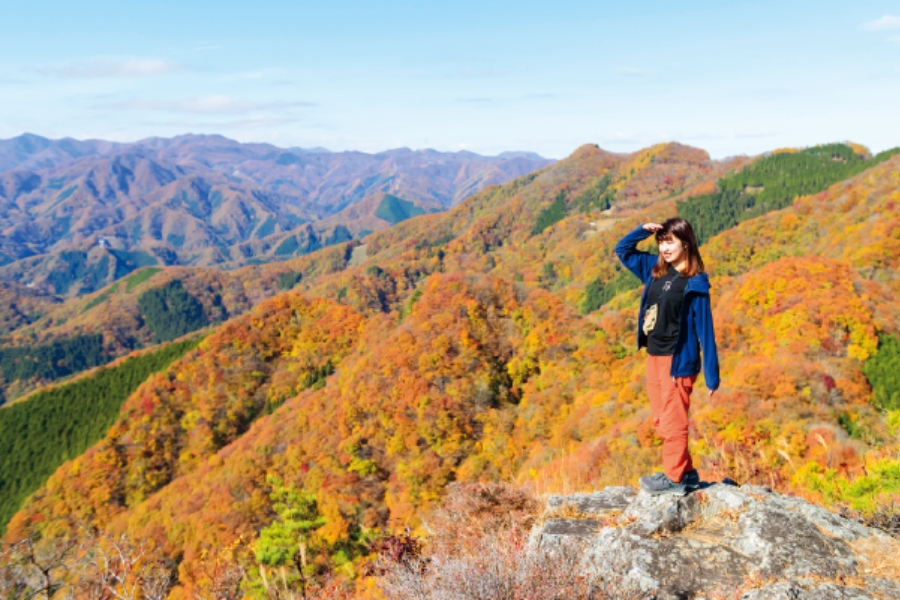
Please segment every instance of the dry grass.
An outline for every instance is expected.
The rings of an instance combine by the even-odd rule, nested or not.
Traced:
[[[466,551],[453,554],[429,553],[423,558],[395,565],[380,578],[379,585],[387,597],[393,600],[595,600],[636,600],[643,595],[622,585],[621,581],[584,574],[582,566],[583,548],[577,543],[559,545],[551,550],[527,548],[525,532],[510,530],[484,537]]]
[[[727,589],[720,589],[705,593],[704,597],[710,600],[738,600],[745,594],[751,591],[784,582],[792,582],[797,583],[797,579],[788,579],[773,577],[764,577],[759,571],[749,575],[741,585]],[[802,578],[803,587],[820,584],[831,584],[841,587],[853,587],[866,590],[866,582],[864,578],[857,576],[840,576],[832,578],[809,574]],[[804,595],[799,597],[805,598],[810,596]]]
[[[591,513],[586,513],[580,510],[577,504],[572,502],[566,502],[561,506],[549,509],[539,516],[533,525],[537,527],[544,525],[548,521],[553,519],[576,520],[592,521],[596,522],[598,529],[604,527],[616,527],[620,526],[619,519],[623,512],[621,509],[612,509],[601,514]]]
[[[560,600],[564,599],[603,600],[635,600],[643,596],[624,587],[620,581],[586,574],[582,564],[584,553],[580,541],[576,540],[547,549],[531,548],[527,542],[530,529],[537,522],[540,505],[527,490],[501,484],[475,485],[452,485],[442,507],[426,519],[431,535],[421,551],[398,560],[380,554],[375,569],[379,586],[387,598],[394,600]],[[555,518],[594,518],[579,511],[576,506],[568,504],[553,512]]]
[[[440,507],[423,518],[423,525],[429,533],[426,543],[429,552],[451,554],[458,549],[465,550],[473,545],[477,545],[483,537],[509,530],[529,531],[540,515],[542,504],[534,497],[533,490],[500,483],[451,484]]]
[[[882,539],[868,538],[863,538],[849,543],[860,562],[862,573],[868,576],[876,577],[900,581],[900,543],[893,539],[888,542]]]

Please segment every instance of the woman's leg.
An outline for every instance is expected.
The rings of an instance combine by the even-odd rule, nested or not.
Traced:
[[[677,483],[681,481],[685,473],[693,470],[692,460],[688,450],[688,413],[690,405],[690,396],[697,376],[673,378],[667,374],[661,409],[658,434],[663,439],[663,462],[665,473],[670,480]]]
[[[672,356],[653,356],[648,354],[646,362],[646,378],[647,390],[650,406],[653,425],[659,437],[662,437],[659,430],[660,420],[664,403],[664,395],[667,389],[666,380],[671,381],[670,371]]]

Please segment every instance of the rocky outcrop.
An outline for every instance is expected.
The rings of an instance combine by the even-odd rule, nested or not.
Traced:
[[[641,597],[665,599],[697,598],[786,599],[827,599],[900,598],[900,542],[885,533],[837,515],[798,498],[778,494],[765,487],[712,484],[684,497],[654,496],[625,487],[611,487],[594,493],[550,497],[545,514],[531,532],[530,544],[545,550],[579,545],[585,573]]]

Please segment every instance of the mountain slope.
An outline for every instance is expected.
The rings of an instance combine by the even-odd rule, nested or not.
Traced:
[[[638,289],[627,289],[588,315],[580,311],[587,284],[618,277],[612,245],[635,225],[677,213],[679,203],[725,173],[729,166],[697,160],[694,149],[670,146],[619,156],[586,146],[565,161],[501,187],[487,189],[445,213],[416,217],[366,239],[365,257],[352,264],[349,243],[279,265],[302,275],[293,289],[226,323],[197,351],[131,396],[122,417],[103,441],[78,459],[63,466],[11,522],[9,536],[21,535],[36,522],[57,534],[74,532],[78,519],[155,542],[168,558],[177,561],[184,595],[205,585],[209,555],[272,522],[271,475],[315,495],[319,512],[328,522],[313,535],[318,561],[335,565],[363,559],[353,541],[368,532],[416,524],[421,511],[439,501],[447,482],[507,479],[536,482],[544,489],[578,488],[631,481],[656,465],[658,451],[643,387],[643,357],[633,349]],[[714,273],[714,315],[722,359],[723,390],[710,399],[699,380],[694,400],[694,452],[702,470],[816,495],[820,479],[863,476],[865,464],[891,453],[896,443],[887,416],[875,409],[863,367],[879,349],[879,336],[900,334],[893,265],[900,156],[844,182],[718,234],[702,250]],[[575,202],[605,177],[616,193],[612,211]],[[271,265],[230,272],[221,289],[241,280],[245,291],[275,275]],[[561,217],[536,232],[538,219],[562,203]],[[873,504],[888,484],[875,482],[866,496]],[[822,257],[803,250],[809,241],[821,244]],[[685,176],[666,184],[661,169]],[[200,269],[184,269],[185,288]],[[664,168],[653,159],[671,151]]]
[[[0,280],[25,281],[66,297],[91,292],[144,264],[231,265],[268,261],[314,250],[331,239],[343,240],[351,234],[339,217],[321,226],[308,225],[294,251],[269,252],[291,238],[303,224],[312,224],[374,194],[389,192],[431,207],[446,208],[486,186],[503,182],[553,162],[534,156],[484,157],[471,153],[446,153],[400,149],[373,155],[356,152],[335,153],[288,150],[265,144],[243,144],[218,136],[185,136],[169,139],[150,139],[131,144],[109,144],[95,141],[49,140],[31,135],[0,142],[0,266]],[[123,260],[111,265],[88,254],[97,246],[141,256],[144,263]]]

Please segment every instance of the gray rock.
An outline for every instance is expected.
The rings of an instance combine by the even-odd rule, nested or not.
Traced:
[[[809,580],[798,580],[777,583],[752,590],[740,596],[740,600],[868,600],[885,597],[871,595],[865,590],[856,587],[839,585],[832,583],[816,583]]]
[[[589,494],[578,493],[566,496],[551,496],[547,501],[548,510],[558,510],[568,507],[572,507],[582,514],[603,515],[615,510],[621,510],[627,508],[635,498],[636,492],[634,488],[621,486],[623,487],[608,487],[600,491]]]
[[[542,535],[546,538],[552,536],[572,536],[581,538],[586,537],[592,537],[597,534],[601,526],[600,522],[592,519],[548,519],[541,531]]]
[[[566,496],[551,496],[547,501],[547,509],[542,522],[542,526],[531,531],[530,544],[543,547],[558,546],[562,543],[574,542],[595,536],[603,525],[603,518],[620,513],[631,504],[637,493],[632,487],[608,487],[603,490],[589,494],[574,494]]]
[[[900,553],[900,543],[883,532],[871,529],[800,499],[775,493],[764,487],[714,484],[684,497],[650,495],[627,488],[608,488],[595,493],[550,497],[545,515],[531,532],[530,542],[534,547],[549,551],[574,542],[582,549],[584,573],[606,579],[612,577],[652,598],[697,598],[746,590],[743,600],[762,600],[770,598],[900,598],[900,581],[866,577],[866,555],[853,548],[862,543]]]

